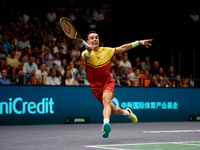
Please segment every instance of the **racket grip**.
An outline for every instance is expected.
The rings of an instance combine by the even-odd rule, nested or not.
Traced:
[[[82,43],[87,47],[90,45],[83,40]]]

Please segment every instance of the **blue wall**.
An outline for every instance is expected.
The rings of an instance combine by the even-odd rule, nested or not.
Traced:
[[[58,86],[54,87],[50,86],[0,86],[0,125],[11,124],[53,124],[66,123],[66,117],[90,117],[90,123],[101,123],[103,118],[102,113],[103,106],[93,96],[90,87],[74,87]],[[189,121],[189,115],[195,115],[200,114],[200,89],[194,88],[149,88],[119,87],[115,87],[115,98],[114,100],[115,104],[123,108],[129,105],[133,109],[135,114],[137,115],[140,122],[155,121]],[[123,116],[117,116],[111,115],[111,122],[131,122]]]

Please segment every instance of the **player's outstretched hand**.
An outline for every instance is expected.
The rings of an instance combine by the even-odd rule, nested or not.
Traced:
[[[139,43],[141,45],[145,45],[146,47],[147,49],[149,44],[150,47],[151,46],[153,45],[148,42],[153,41],[153,39],[148,39],[146,40],[140,40]]]
[[[90,52],[91,52],[93,48],[90,44],[88,47],[85,48]]]

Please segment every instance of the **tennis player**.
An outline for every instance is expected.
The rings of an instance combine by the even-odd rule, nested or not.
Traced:
[[[102,135],[103,139],[108,137],[111,130],[111,127],[109,123],[111,114],[118,115],[124,115],[128,118],[130,118],[136,124],[138,120],[137,117],[132,111],[130,107],[128,107],[124,110],[119,107],[116,107],[112,101],[114,94],[114,83],[110,74],[110,61],[112,57],[115,53],[119,53],[124,52],[133,48],[139,45],[144,45],[147,47],[152,45],[148,42],[152,41],[152,39],[147,40],[143,40],[137,41],[120,46],[115,48],[103,47],[99,47],[99,38],[98,34],[94,31],[90,31],[87,36],[87,42],[89,45],[86,49],[86,50],[82,52],[82,56],[84,61],[85,69],[87,75],[87,79],[90,83],[92,92],[94,97],[98,99],[100,103],[104,106],[103,112],[103,116],[104,120],[103,119]]]

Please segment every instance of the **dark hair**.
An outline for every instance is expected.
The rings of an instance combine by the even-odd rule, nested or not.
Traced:
[[[67,77],[67,72],[69,71],[70,73],[70,78],[72,78],[72,77],[71,73],[68,69],[65,73],[65,77]]]
[[[57,71],[56,70],[55,68],[51,68],[50,71],[51,73],[53,70]]]
[[[97,33],[97,32],[92,30],[90,31],[89,31],[86,37],[86,40],[88,40],[88,38],[89,34],[94,33],[98,34]]]

